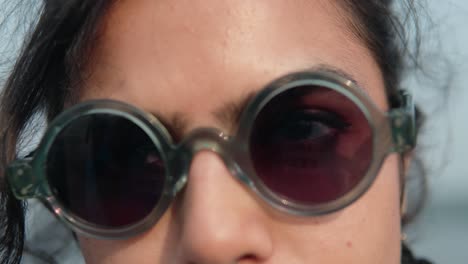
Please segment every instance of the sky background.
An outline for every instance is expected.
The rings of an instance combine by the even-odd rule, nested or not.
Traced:
[[[407,230],[409,242],[417,255],[425,256],[437,263],[464,264],[468,263],[468,113],[468,89],[467,85],[468,65],[468,0],[455,0],[443,1],[429,0],[429,6],[427,13],[431,16],[433,24],[423,20],[423,31],[424,63],[427,68],[426,77],[422,76],[417,80],[408,80],[405,85],[415,96],[419,104],[427,114],[427,121],[419,150],[424,153],[425,162],[429,165],[428,179],[430,194],[425,211],[421,215]],[[10,32],[21,32],[21,28],[14,28],[7,26],[0,33],[0,55],[2,59],[13,57],[18,46],[18,40],[22,35]],[[0,65],[0,80],[3,73],[9,65]],[[0,9],[0,22],[4,17],[8,10]],[[445,93],[440,92],[445,85],[449,86]],[[5,0],[0,0],[0,6],[4,7]],[[19,20],[28,18],[20,16],[14,18]],[[36,217],[36,221],[43,221],[41,217]]]

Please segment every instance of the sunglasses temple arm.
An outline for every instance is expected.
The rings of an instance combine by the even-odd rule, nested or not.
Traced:
[[[403,153],[410,150],[414,148],[416,144],[417,127],[416,126],[416,115],[415,106],[413,100],[411,96],[408,92],[404,91],[400,91],[400,95],[402,102],[402,107],[400,108],[394,109],[389,112],[390,123],[394,146],[392,150],[394,152]]]

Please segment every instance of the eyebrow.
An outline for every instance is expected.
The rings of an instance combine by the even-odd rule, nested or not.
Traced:
[[[188,125],[188,119],[186,115],[180,112],[169,114],[163,114],[162,112],[154,111],[150,111],[151,114],[158,119],[158,120],[165,128],[175,142],[179,142],[182,138],[187,129]]]
[[[213,111],[213,114],[219,122],[223,125],[228,127],[230,132],[234,132],[238,125],[242,114],[247,105],[255,96],[259,91],[253,91],[237,100],[233,100],[225,103],[222,107]],[[335,74],[352,82],[359,87],[362,87],[356,80],[353,75],[341,69],[331,65],[325,64],[320,64],[298,71],[317,72],[322,72]],[[267,86],[265,84],[263,87]]]
[[[253,99],[258,92],[257,90],[245,94],[236,100],[233,100],[226,102],[220,107],[212,112],[214,116],[219,123],[227,128],[229,132],[234,132],[237,128],[239,124],[241,116],[244,110],[247,106],[249,102],[253,100]]]
[[[224,102],[222,106],[212,111],[212,114],[220,125],[227,128],[227,131],[232,133],[237,129],[242,114],[247,105],[249,104],[261,89],[260,90],[256,90],[243,95],[238,98]],[[180,112],[177,112],[170,115],[159,112],[155,112],[151,112],[166,128],[176,142],[180,140],[187,131],[189,123],[188,117],[184,114]],[[335,74],[352,82],[359,87],[361,87],[352,74],[334,66],[326,64],[319,64],[302,70],[294,71],[295,72],[303,71],[312,72],[322,72]],[[289,74],[288,72],[282,76]],[[263,87],[267,85],[266,83]]]

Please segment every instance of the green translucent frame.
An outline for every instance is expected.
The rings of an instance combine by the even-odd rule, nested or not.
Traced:
[[[32,156],[13,161],[7,168],[7,178],[14,195],[19,199],[38,198],[58,217],[76,231],[91,236],[109,239],[125,238],[145,231],[155,224],[177,194],[186,185],[188,172],[193,155],[202,150],[209,150],[218,154],[233,175],[272,207],[285,213],[300,216],[310,216],[326,214],[342,209],[356,200],[367,190],[374,180],[386,156],[391,152],[403,153],[413,148],[416,140],[415,108],[411,98],[407,93],[401,92],[402,108],[391,109],[388,113],[384,113],[374,105],[368,96],[354,82],[334,73],[320,71],[292,73],[273,82],[261,91],[251,100],[241,116],[238,130],[235,135],[229,136],[216,128],[200,128],[189,133],[179,144],[175,145],[165,127],[152,115],[125,103],[109,100],[98,100],[81,103],[65,111],[50,124],[39,146]],[[360,183],[351,191],[334,201],[317,205],[302,204],[288,200],[268,189],[256,175],[249,153],[248,142],[254,122],[258,114],[271,99],[287,90],[303,85],[327,87],[340,93],[356,104],[368,120],[373,134],[373,153],[370,167]],[[52,192],[47,180],[46,169],[46,161],[48,153],[58,134],[71,122],[77,118],[98,113],[112,114],[129,120],[141,128],[154,143],[166,165],[166,182],[162,197],[149,215],[137,223],[117,229],[94,225],[81,219],[60,204]]]

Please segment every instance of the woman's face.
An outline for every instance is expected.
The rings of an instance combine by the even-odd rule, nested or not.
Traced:
[[[247,95],[258,91],[272,80],[292,72],[326,66],[342,71],[353,77],[382,111],[387,109],[381,71],[363,41],[355,36],[349,23],[350,15],[335,1],[315,0],[222,1],[216,0],[191,1],[145,0],[120,0],[114,5],[103,21],[103,30],[98,37],[87,72],[89,77],[79,99],[110,98],[128,102],[148,111],[157,113],[176,127],[181,137],[198,127],[215,127],[231,133],[236,124],[230,123],[231,118],[221,118],[217,111],[233,107]],[[195,156],[191,164],[187,185],[158,223],[148,232],[126,240],[100,240],[79,236],[79,241],[87,263],[211,263],[306,263],[395,264],[400,262],[400,232],[399,181],[396,156],[392,155],[386,159],[373,185],[362,197],[351,205],[335,213],[318,217],[300,218],[279,213],[264,203],[251,191],[233,177],[217,154],[203,150]]]

